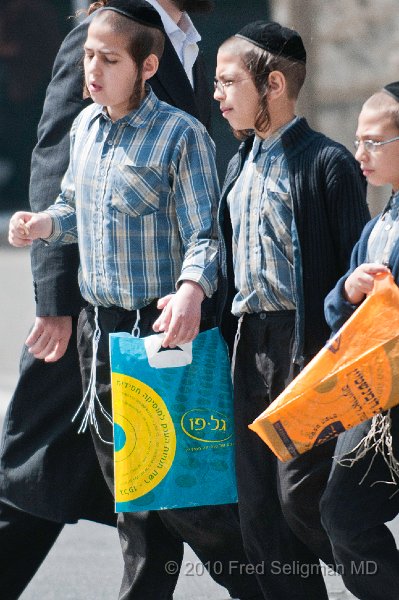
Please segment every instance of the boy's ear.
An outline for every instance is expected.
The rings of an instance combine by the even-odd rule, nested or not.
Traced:
[[[277,98],[284,94],[286,90],[286,80],[284,75],[282,72],[275,70],[277,71],[271,71],[268,77],[268,95]]]
[[[144,61],[143,65],[142,74],[143,80],[146,81],[152,77],[157,72],[159,65],[159,60],[155,54],[150,54]]]

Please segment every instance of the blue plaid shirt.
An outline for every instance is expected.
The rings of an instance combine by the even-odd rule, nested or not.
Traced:
[[[233,255],[236,295],[233,301],[232,311],[237,317],[244,313],[254,313],[263,311],[292,310],[296,308],[293,257],[292,228],[294,227],[292,201],[290,193],[289,174],[281,140],[282,133],[295,122],[295,119],[268,138],[263,140],[257,137],[243,167],[242,171],[227,198],[233,230]]]
[[[391,253],[395,244],[399,238],[399,192],[395,192],[390,199],[386,208],[376,223],[371,233],[368,241],[367,260],[369,262],[381,263],[389,266]]]
[[[209,298],[217,287],[217,234],[216,213],[219,196],[219,189],[214,157],[214,145],[204,127],[195,119],[185,113],[158,100],[149,88],[148,93],[138,109],[113,124],[102,106],[94,104],[83,110],[74,122],[71,132],[71,148],[70,163],[62,183],[62,191],[55,203],[47,211],[53,219],[53,232],[48,242],[69,243],[78,241],[81,261],[79,279],[82,295],[90,304],[104,306],[119,306],[129,310],[141,308],[155,299],[175,291],[177,283],[186,280],[197,282]]]

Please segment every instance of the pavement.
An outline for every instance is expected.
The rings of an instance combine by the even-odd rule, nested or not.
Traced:
[[[122,570],[122,560],[116,531],[112,528],[81,520],[78,524],[66,526],[44,563],[29,586],[21,596],[21,600],[110,600],[117,599]],[[20,351],[34,317],[34,303],[28,250],[11,248],[4,244],[7,218],[0,216],[0,301],[2,318],[0,325],[0,422],[2,420],[18,376],[18,366]],[[213,581],[190,548],[186,547],[183,565],[175,595],[174,600],[227,600],[228,592]],[[326,569],[325,573],[330,600],[355,600],[346,590],[340,577],[332,574]],[[399,541],[399,520],[392,522],[396,538]]]

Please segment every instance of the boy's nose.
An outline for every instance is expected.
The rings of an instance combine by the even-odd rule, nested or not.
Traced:
[[[360,143],[355,153],[355,158],[359,163],[367,161],[369,157],[369,155],[367,151],[365,151],[364,144]]]
[[[92,73],[95,73],[99,71],[100,64],[96,57],[93,57],[93,58],[90,63],[89,67],[89,71]]]
[[[223,87],[221,86],[215,86],[214,93],[214,98],[215,100],[220,101],[225,98],[225,91]]]

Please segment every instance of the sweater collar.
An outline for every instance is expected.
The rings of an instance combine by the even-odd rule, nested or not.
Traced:
[[[286,125],[280,130],[281,136],[285,151],[288,153],[295,153],[298,149],[298,144],[302,139],[307,146],[309,136],[314,132],[309,126],[306,119],[303,117],[296,117],[293,121]],[[239,152],[241,159],[245,158],[253,146],[255,135],[252,135],[242,142],[239,148]]]
[[[286,157],[289,158],[302,151],[310,142],[316,134],[309,126],[305,118],[301,117],[295,119],[291,126],[282,133],[281,139]],[[238,176],[247,157],[253,146],[255,135],[253,134],[242,142],[238,150],[238,154],[234,157],[229,165],[226,175],[222,193],[223,197],[224,196]]]

